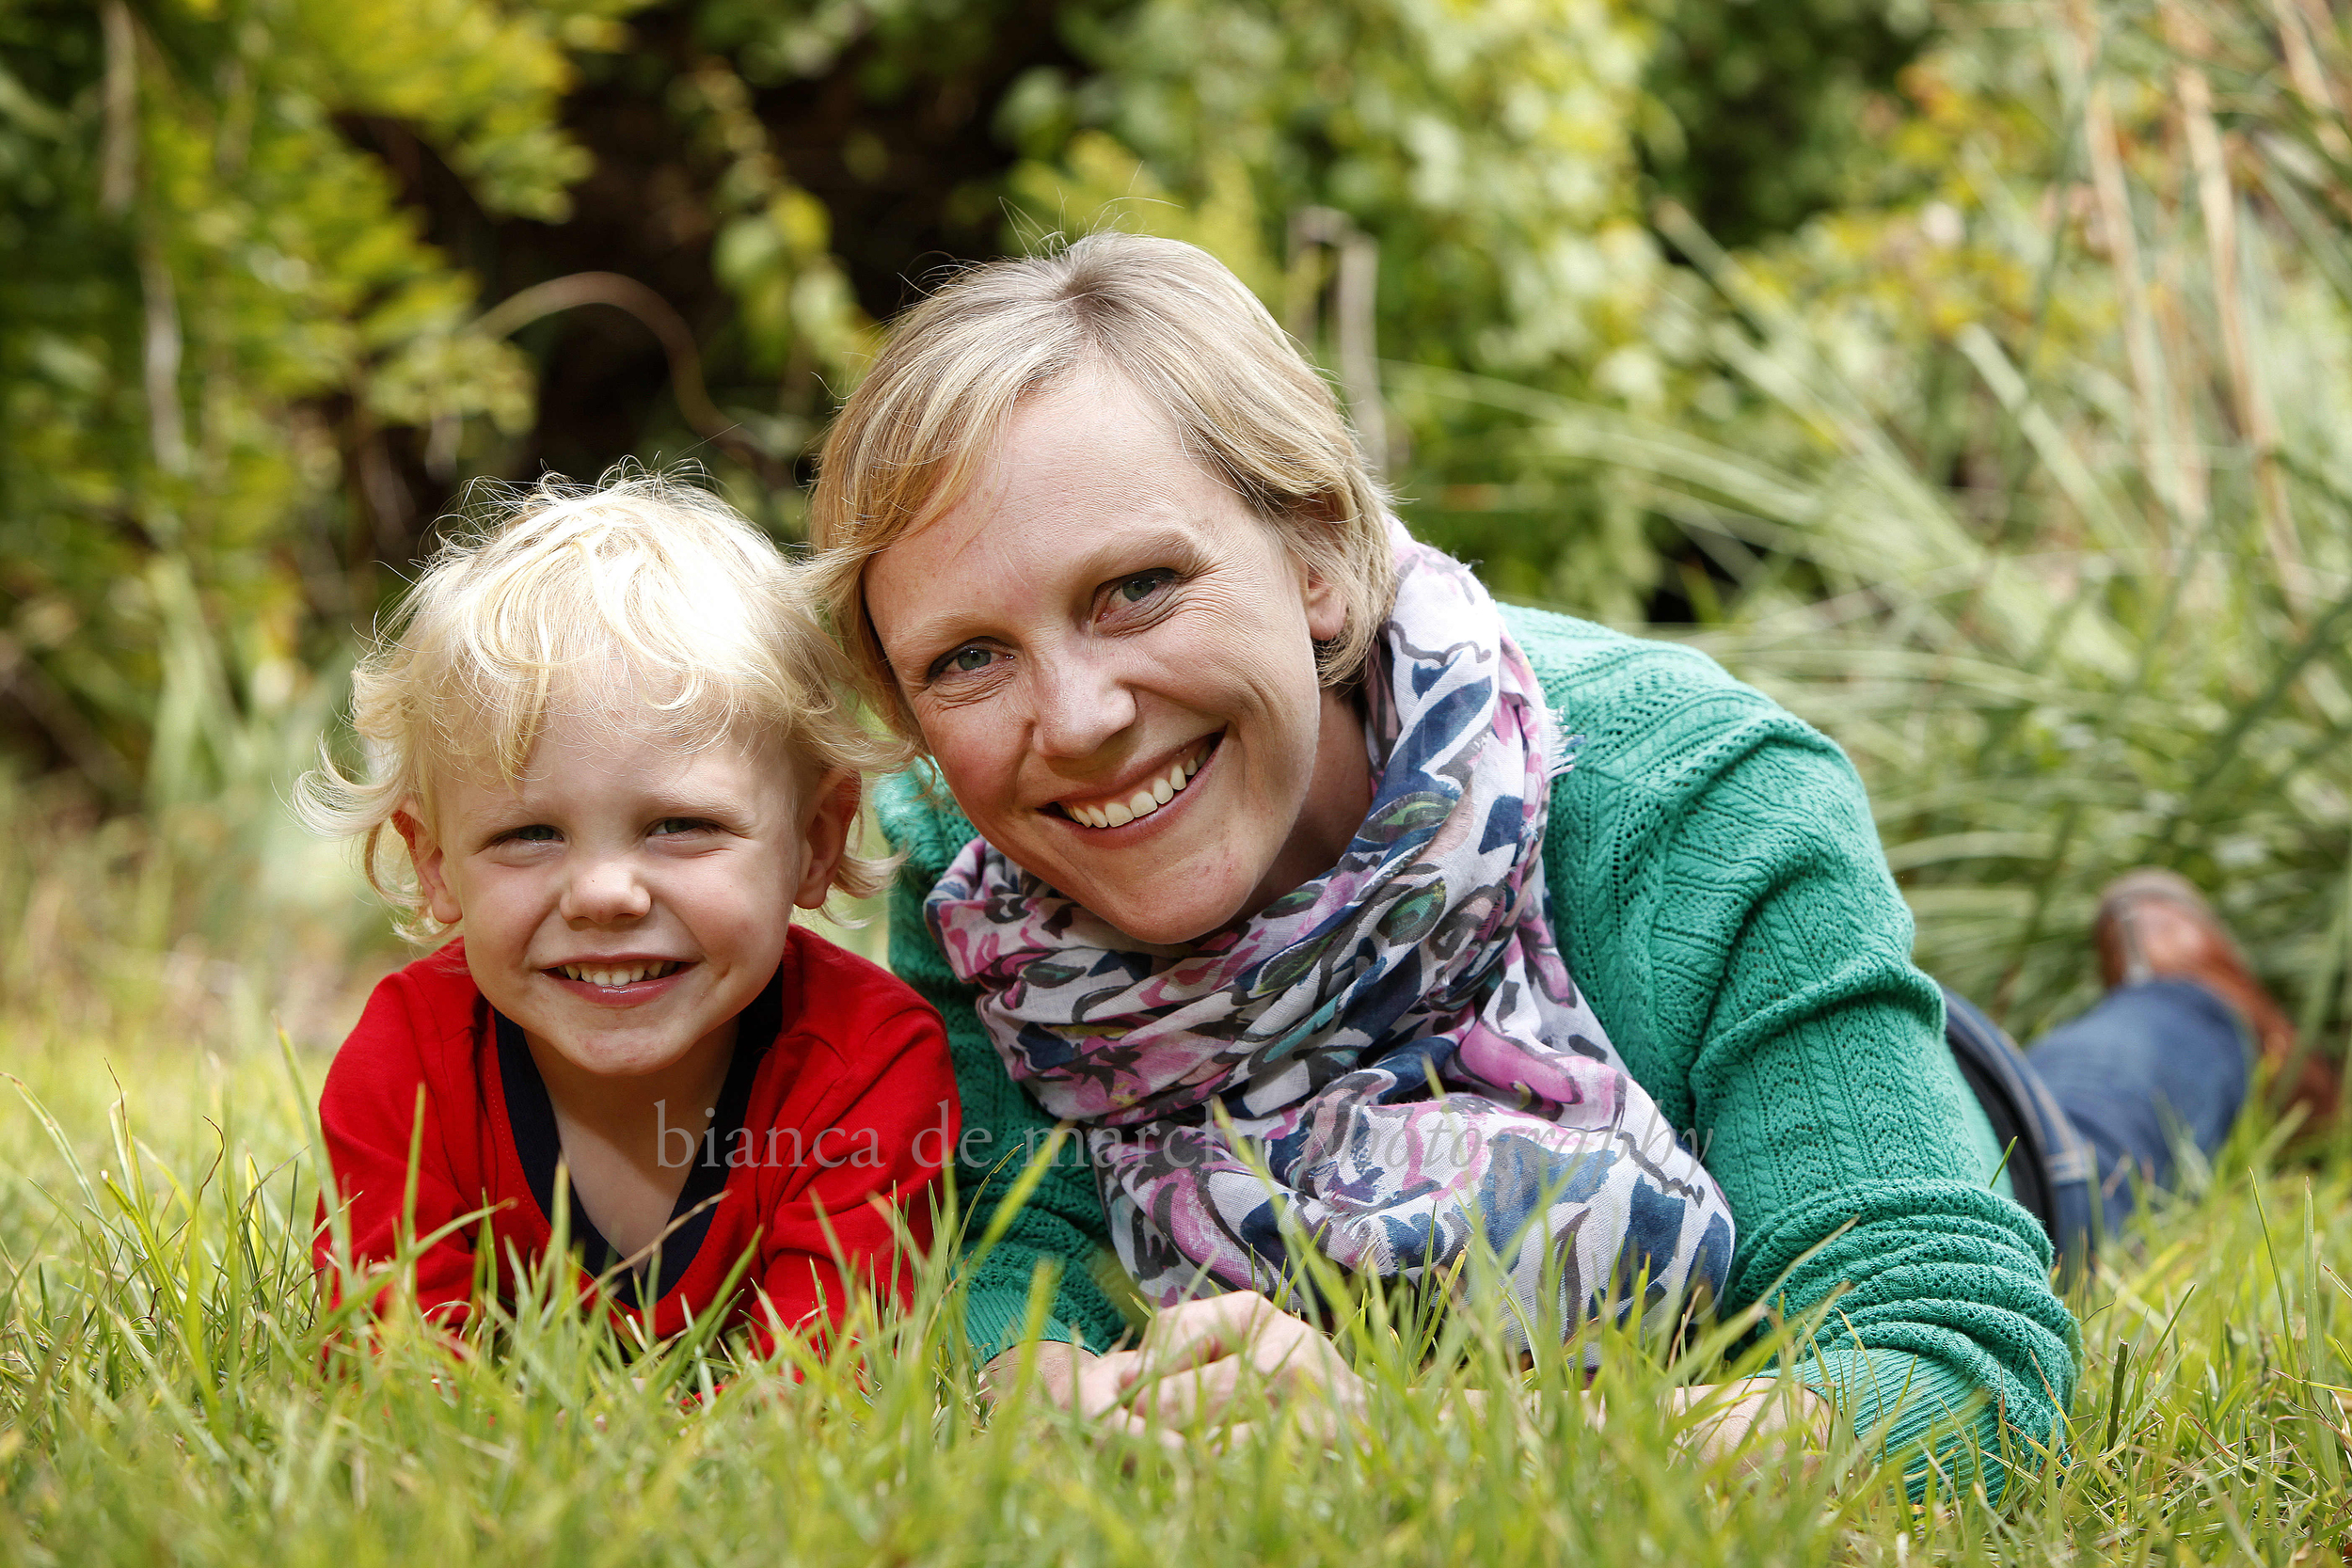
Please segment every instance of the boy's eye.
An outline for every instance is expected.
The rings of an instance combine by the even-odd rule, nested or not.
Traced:
[[[500,842],[553,842],[561,836],[558,831],[547,824],[533,824],[510,830],[500,835]]]
[[[677,816],[661,819],[653,825],[650,831],[654,836],[664,836],[706,831],[713,826],[705,819]]]

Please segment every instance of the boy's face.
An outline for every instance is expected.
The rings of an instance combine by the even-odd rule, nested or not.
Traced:
[[[819,906],[845,845],[857,797],[854,778],[836,773],[807,788],[778,752],[726,740],[691,752],[619,726],[560,719],[550,722],[518,787],[473,777],[442,780],[433,823],[400,817],[431,912],[447,925],[463,920],[468,968],[489,1003],[524,1030],[543,1061],[549,1051],[579,1072],[615,1080],[655,1073],[731,1049],[734,1020],[771,978],[786,947],[792,906]]]

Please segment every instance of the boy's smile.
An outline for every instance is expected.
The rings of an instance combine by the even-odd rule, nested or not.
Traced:
[[[516,786],[472,775],[440,780],[431,825],[405,818],[421,887],[436,919],[463,926],[468,967],[489,1004],[520,1025],[553,1092],[625,1087],[635,1099],[675,1087],[683,1101],[724,1074],[737,1020],[782,961],[792,907],[821,904],[856,799],[833,778],[805,789],[784,755],[726,739],[691,751],[620,720],[553,716]]]

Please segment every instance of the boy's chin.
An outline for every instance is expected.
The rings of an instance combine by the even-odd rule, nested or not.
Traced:
[[[551,1054],[571,1073],[593,1079],[619,1082],[643,1079],[673,1069],[687,1061],[708,1037],[708,1032],[634,1029],[626,1032],[584,1031],[556,1023],[546,1031],[524,1026],[535,1056],[543,1062]]]
[[[599,1079],[636,1080],[672,1069],[693,1056],[722,1022],[702,1016],[706,1009],[678,1006],[689,999],[681,997],[625,1008],[598,1006],[561,992],[532,997],[513,1010],[500,1009],[523,1030],[536,1058],[545,1064],[551,1055],[562,1064],[558,1070]]]

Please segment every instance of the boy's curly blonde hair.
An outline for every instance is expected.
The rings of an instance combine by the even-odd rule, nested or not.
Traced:
[[[429,941],[445,931],[427,912],[405,847],[387,852],[396,813],[432,821],[438,780],[469,772],[517,783],[552,715],[623,722],[639,714],[651,731],[687,752],[723,740],[777,744],[803,763],[805,784],[839,768],[864,775],[900,764],[905,749],[864,727],[847,701],[853,680],[846,660],[813,613],[802,569],[722,499],[682,478],[621,467],[592,487],[553,476],[531,487],[485,487],[490,503],[439,546],[385,622],[355,674],[351,721],[368,760],[363,778],[345,773],[322,745],[322,763],[296,784],[294,810],[315,831],[357,839],[368,881],[399,911],[402,934]],[[846,853],[834,876],[833,889],[855,898],[878,890],[888,863]]]

